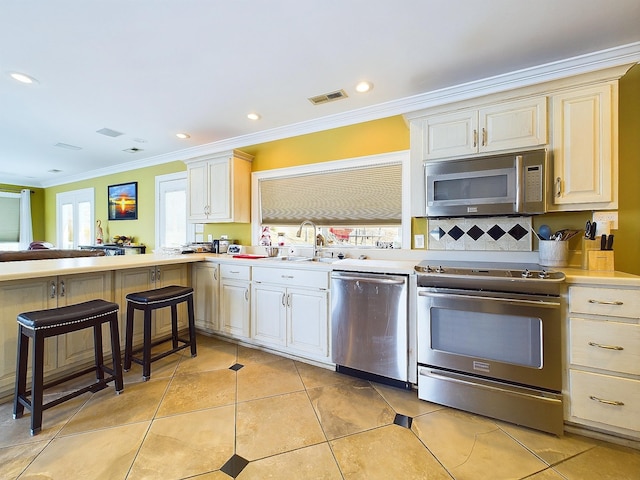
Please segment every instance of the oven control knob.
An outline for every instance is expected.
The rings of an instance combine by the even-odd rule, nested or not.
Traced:
[[[549,273],[545,270],[541,270],[543,271],[538,272],[538,277],[542,279],[549,278]]]
[[[532,277],[532,273],[527,269],[526,269],[521,273],[522,278],[530,278]]]
[[[442,266],[439,266],[435,268],[435,272],[438,273],[444,273],[444,270]]]

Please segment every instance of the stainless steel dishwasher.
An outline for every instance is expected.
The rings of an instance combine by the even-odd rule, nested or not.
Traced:
[[[408,300],[407,289],[408,277],[404,275],[334,271],[331,276],[332,316],[332,360],[336,365],[337,371],[391,384],[409,389],[408,376]]]

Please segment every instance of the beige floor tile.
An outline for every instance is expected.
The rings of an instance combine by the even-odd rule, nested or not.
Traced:
[[[308,390],[309,397],[328,439],[332,439],[393,423],[395,417],[395,413],[377,392],[367,381],[363,383],[327,386]]]
[[[30,432],[31,418],[30,412],[25,409],[24,416],[18,419],[13,419],[13,405],[12,401],[0,405],[0,448],[15,445],[38,442],[52,439],[64,426],[82,407],[91,397],[92,393],[87,393],[62,403],[43,412],[42,430],[36,436],[31,436]],[[58,395],[51,396],[45,395],[45,402],[54,398]]]
[[[295,362],[296,367],[304,384],[305,388],[309,389],[324,386],[339,384],[343,384],[362,383],[362,380],[350,376],[335,372],[334,370],[323,368],[301,362]]]
[[[111,427],[153,419],[170,379],[162,379],[154,380],[153,378],[149,381],[127,385],[121,395],[116,395],[110,390],[103,390],[95,394],[69,422],[61,431],[59,435],[68,435],[98,429]]]
[[[282,360],[283,357],[264,351],[260,350],[256,348],[251,348],[238,345],[238,363],[245,365],[256,363],[265,363]]]
[[[157,417],[161,417],[181,413],[226,405],[235,404],[236,394],[236,371],[225,369],[174,376],[156,414]]]
[[[406,390],[376,383],[372,385],[378,392],[393,409],[397,413],[411,417],[415,417],[423,414],[428,413],[444,408],[443,406],[418,399],[417,390]]]
[[[556,465],[554,469],[569,480],[638,480],[640,476],[640,451],[615,445],[602,443],[598,446]]]
[[[241,480],[285,479],[292,478],[300,480],[308,479],[319,480],[343,480],[342,476],[331,451],[327,443],[320,444],[269,457],[249,463],[236,479]]]
[[[192,359],[189,348],[180,352],[181,360],[176,370],[176,375],[186,374],[198,372],[226,369],[233,365],[237,362],[237,346],[226,342],[216,341],[211,340],[202,345],[198,345],[197,356]]]
[[[154,420],[129,473],[127,480],[154,479],[178,479],[218,470],[234,454],[234,433],[235,405],[221,407],[183,414]]]
[[[21,480],[42,479],[52,479],[79,480],[124,479],[148,429],[150,422],[142,422],[133,424],[54,439],[37,457],[20,478]]]
[[[558,473],[550,467],[546,469],[531,476],[526,477],[526,480],[566,480],[566,478]]]
[[[181,360],[180,354],[172,354],[151,363],[151,379],[157,380],[158,379],[171,378],[175,372]],[[136,363],[132,363],[131,368],[128,372],[123,372],[123,377],[125,386],[130,383],[134,383],[143,382],[142,371],[142,366]],[[163,343],[152,348],[152,356],[163,352],[170,348],[170,343]],[[141,358],[142,352],[135,354],[136,357]],[[122,354],[124,357],[124,348]]]
[[[277,454],[320,443],[326,440],[306,393],[302,391],[288,394],[241,403],[237,404],[237,416],[236,453],[248,460],[254,460]]]
[[[12,480],[17,478],[22,472],[44,448],[48,445],[49,440],[37,442],[4,448],[0,448],[0,477],[4,480]]]
[[[331,441],[330,443],[345,480],[379,480],[398,479],[409,480],[416,479],[442,480],[451,478],[445,470],[410,430],[396,425],[390,425],[365,432]]]
[[[443,409],[414,418],[412,428],[422,441],[452,475],[458,480],[489,480],[523,478],[545,469],[547,465],[497,427],[495,423],[487,419],[455,410]]]
[[[292,360],[279,358],[277,361],[273,361],[266,363],[251,363],[246,365],[237,372],[238,401],[240,402],[277,395],[304,390],[304,386]]]
[[[210,472],[202,475],[198,475],[193,477],[190,477],[190,480],[229,480],[230,478],[227,474],[221,471],[213,471],[215,472]]]
[[[553,465],[592,448],[597,444],[595,441],[576,435],[567,434],[562,437],[558,437],[554,435],[502,422],[497,422],[500,428],[548,464]]]

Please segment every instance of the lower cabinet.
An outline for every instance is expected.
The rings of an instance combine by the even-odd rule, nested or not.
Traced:
[[[220,330],[224,333],[240,339],[249,339],[251,335],[250,330],[250,289],[251,267],[246,265],[220,264]]]
[[[566,419],[570,422],[634,438],[640,439],[640,290],[613,285],[591,286],[574,285],[569,287],[569,310],[568,383],[569,399]]]
[[[219,270],[219,265],[211,262],[204,262],[202,263],[195,263],[192,267],[192,285],[194,289],[194,319],[196,327],[207,332],[212,333],[219,332],[219,281],[220,277]]]
[[[253,271],[251,321],[252,338],[254,342],[299,355],[326,361],[329,355],[328,346],[328,272],[287,269],[277,269],[265,267],[254,267]]]

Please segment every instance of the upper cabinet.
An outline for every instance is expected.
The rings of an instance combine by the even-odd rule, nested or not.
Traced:
[[[250,194],[251,162],[253,157],[237,150],[194,159],[186,161],[188,174],[188,218],[190,222],[199,223],[227,223],[231,222],[244,223],[250,222]]]
[[[617,208],[617,173],[618,169],[617,152],[617,82],[607,82],[602,84],[572,89],[552,96],[553,122],[552,132],[553,158],[553,174],[549,191],[552,196],[549,208],[553,210],[570,210],[613,209]]]
[[[421,120],[423,133],[423,160],[429,160],[503,150],[529,147],[546,144],[547,140],[547,98],[542,96],[501,103],[472,109],[466,109],[444,114],[429,116]]]

